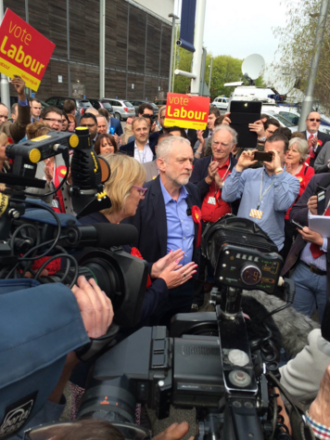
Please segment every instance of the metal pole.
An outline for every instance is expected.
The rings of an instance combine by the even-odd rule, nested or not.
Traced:
[[[72,96],[71,79],[71,66],[70,59],[71,61],[70,52],[70,9],[69,0],[66,0],[66,4],[67,22],[66,28],[67,40],[67,57],[68,65],[67,63],[68,75],[68,96]]]
[[[195,51],[193,55],[192,71],[195,76],[196,74],[196,79],[192,79],[191,84],[191,95],[198,95],[200,86],[201,70],[203,43],[204,28],[206,5],[206,0],[197,0],[196,7],[196,15],[195,26],[194,43]]]
[[[100,68],[99,85],[99,96],[102,98],[106,97],[105,96],[105,23],[106,9],[106,5],[105,0],[100,0],[100,33],[99,38],[100,36],[99,59]]]
[[[211,89],[211,82],[212,72],[213,62],[213,58],[211,58],[210,66],[209,81],[208,88],[209,86],[209,92]]]
[[[169,80],[168,91],[171,92],[172,90],[172,79],[173,59],[174,45],[175,25],[175,20],[179,18],[174,14],[169,14],[168,16],[172,18],[172,24],[171,43],[170,61],[169,74]]]
[[[125,99],[129,98],[128,97],[128,75],[129,57],[129,33],[130,15],[130,3],[128,3],[127,18],[127,40],[126,59],[126,84]]]
[[[205,67],[206,62],[206,58],[207,52],[205,48],[203,48],[202,62],[201,67],[200,83],[199,94],[201,96],[205,96],[203,95],[204,87]]]
[[[313,96],[319,61],[320,60],[321,48],[326,22],[327,15],[329,6],[329,0],[322,0],[315,37],[315,41],[314,45],[315,49],[314,55],[312,57],[306,93],[303,103],[301,112],[299,122],[298,130],[301,131],[305,130],[305,122],[309,113],[311,112],[312,108],[313,100]]]
[[[6,105],[10,112],[10,96],[8,78],[3,74],[1,74],[1,103],[5,105]],[[4,14],[4,9],[3,0],[0,0],[0,19],[2,22]]]
[[[28,0],[25,0],[25,20],[28,24],[29,22],[29,9]],[[25,87],[25,93],[27,97],[31,96],[31,90],[27,87]]]

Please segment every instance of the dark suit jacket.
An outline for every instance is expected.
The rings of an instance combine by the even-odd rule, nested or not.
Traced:
[[[113,117],[110,117],[110,125],[115,128],[115,133],[119,136],[121,136],[123,133],[122,126],[120,121]]]
[[[330,141],[330,136],[326,134],[319,131],[318,132],[317,137],[321,142],[322,140],[322,145],[318,147],[315,153],[315,158],[310,160],[310,166],[314,167],[313,166],[317,156],[327,141]],[[307,141],[307,136],[306,131],[303,131],[303,133]]]
[[[159,176],[154,180],[148,182],[144,185],[148,190],[144,199],[140,203],[135,216],[124,220],[125,223],[129,223],[134,225],[138,228],[139,236],[138,241],[132,245],[137,247],[145,259],[149,262],[154,262],[163,257],[167,254],[167,223],[165,206],[160,184],[160,178]],[[189,183],[185,186],[189,194],[187,201],[188,209],[195,205],[201,208],[201,201],[199,192],[195,185]],[[199,262],[200,248],[196,248],[195,244],[198,231],[198,227],[195,223],[195,235],[193,259],[198,265]]]
[[[212,155],[194,161],[194,166],[192,174],[190,178],[190,182],[196,185],[200,192],[202,200],[203,200],[209,190],[209,185],[205,181],[206,176],[207,178],[208,172],[208,168],[213,159]],[[230,154],[230,172],[234,168],[237,163],[237,159]]]
[[[197,138],[197,133],[195,129],[188,129],[187,132],[187,138],[190,142],[193,148],[198,139]]]
[[[146,290],[142,306],[140,322],[152,314],[157,308],[160,303],[164,301],[167,297],[168,291],[167,286],[165,282],[162,278],[160,278],[153,281],[152,285]],[[101,213],[97,212],[81,218],[80,217],[79,222],[83,225],[93,225],[97,223],[109,223],[108,219]],[[131,254],[131,246],[122,246],[123,250]],[[143,258],[145,258],[143,255],[142,253]]]
[[[294,220],[304,226],[308,226],[308,212],[307,203],[310,197],[317,194],[316,193],[318,185],[327,188],[325,203],[327,205],[330,199],[330,174],[319,174],[312,177],[306,189],[298,201],[293,207],[290,213],[290,220]],[[306,244],[306,243],[298,232],[297,237],[289,252],[282,271],[282,275],[286,275],[293,266],[298,262],[301,252]],[[328,241],[328,251],[326,255],[327,261],[327,271],[330,275],[330,238]],[[328,295],[330,295],[330,276],[327,276],[327,285]]]
[[[158,170],[156,160],[151,161],[153,162],[144,163],[143,165],[146,171],[146,177],[145,182],[148,182],[155,179],[158,175]]]
[[[135,141],[132,141],[127,144],[120,147],[120,151],[123,152],[132,157],[134,157],[134,145]],[[155,143],[154,139],[152,143],[149,139],[149,144],[150,148],[153,153],[154,156],[155,154],[155,149],[156,141]]]
[[[193,171],[190,180],[190,182],[196,185],[200,192],[202,201],[205,197],[209,189],[209,185],[205,182],[205,178],[208,174],[208,167],[213,159],[213,155],[207,156],[203,158],[195,160],[194,165]],[[240,198],[229,205],[231,205],[232,213],[236,216],[238,211],[240,200]],[[232,155],[230,153],[230,172],[234,168],[237,163],[237,159]]]

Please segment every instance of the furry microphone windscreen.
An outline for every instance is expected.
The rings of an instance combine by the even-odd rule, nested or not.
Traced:
[[[276,332],[274,335],[274,341],[276,344],[281,342],[281,343],[287,354],[293,357],[303,349],[308,342],[307,338],[309,333],[316,328],[320,328],[319,324],[308,317],[298,312],[291,306],[275,314],[271,317],[277,328],[280,332],[281,337],[279,340]],[[252,321],[254,320],[258,321],[270,312],[287,304],[275,296],[270,295],[258,290],[248,291],[244,290],[243,295],[244,303],[246,298],[251,298],[257,302],[255,303],[262,305],[267,312],[260,310],[258,304],[252,307],[250,306],[250,315],[243,305],[243,311],[250,316]],[[276,343],[276,339],[279,341]]]

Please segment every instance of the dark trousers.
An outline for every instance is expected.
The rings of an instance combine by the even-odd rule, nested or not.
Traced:
[[[193,303],[199,305],[197,306],[202,306],[204,302],[204,285],[206,276],[205,273],[208,265],[208,261],[201,253],[198,271],[198,276],[196,280],[194,280],[194,288]],[[206,223],[202,221],[202,235],[206,227],[207,223]]]
[[[173,289],[170,289],[169,292],[168,299],[164,302],[160,304],[154,314],[150,317],[149,324],[150,326],[159,325],[164,325],[169,327],[172,317],[179,313],[189,313],[191,310],[192,301],[193,297],[193,281],[189,280],[183,285]]]
[[[294,240],[297,235],[297,228],[292,224],[291,224],[289,220],[285,220],[285,240],[283,249],[281,251],[281,257],[282,255],[284,262],[289,252]]]

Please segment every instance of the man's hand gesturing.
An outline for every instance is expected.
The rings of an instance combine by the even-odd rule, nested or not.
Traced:
[[[114,314],[112,304],[110,300],[97,284],[93,278],[88,281],[84,276],[80,276],[77,281],[78,286],[74,285],[71,289],[76,298],[87,333],[90,338],[98,338],[106,334],[107,331],[112,322]]]

